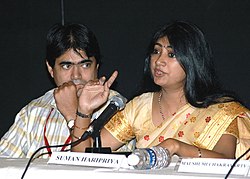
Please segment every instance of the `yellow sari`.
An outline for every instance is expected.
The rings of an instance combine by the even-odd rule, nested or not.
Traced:
[[[154,146],[168,138],[174,138],[183,142],[203,148],[212,150],[222,135],[227,134],[234,135],[238,140],[235,157],[238,157],[250,147],[250,111],[240,104],[235,102],[223,103],[212,105],[207,108],[196,108],[188,104],[184,106],[170,119],[165,121],[159,126],[155,126],[152,121],[152,109],[153,93],[145,93],[135,98],[128,103],[123,111],[118,112],[106,125],[105,128],[117,139],[122,143],[126,143],[136,137],[136,147],[141,148]],[[246,159],[250,156],[250,153],[243,158]]]

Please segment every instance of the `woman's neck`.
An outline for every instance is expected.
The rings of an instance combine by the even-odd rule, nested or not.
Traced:
[[[174,114],[180,109],[180,108],[186,104],[187,104],[187,101],[184,94],[183,90],[167,91],[163,89],[162,89],[159,94],[159,98],[158,100],[160,105],[161,105],[162,110],[163,114],[165,112],[169,114],[167,115]]]

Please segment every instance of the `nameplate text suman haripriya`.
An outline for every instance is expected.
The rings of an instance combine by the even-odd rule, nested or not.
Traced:
[[[72,165],[89,166],[111,168],[129,168],[128,164],[127,163],[127,159],[125,155],[115,154],[108,154],[90,153],[70,152],[53,152],[48,162],[48,164],[59,164]]]

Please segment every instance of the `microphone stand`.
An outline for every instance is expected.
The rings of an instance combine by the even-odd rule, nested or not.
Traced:
[[[116,154],[125,155],[127,157],[133,152],[112,152],[111,147],[102,147],[100,134],[100,130],[97,130],[97,132],[94,132],[91,136],[94,142],[93,143],[93,147],[89,147],[85,149],[85,152],[88,153],[94,153],[111,154]]]
[[[94,132],[91,136],[94,142],[93,141],[93,145],[92,149],[91,147],[85,149],[85,152],[88,153],[96,153],[111,154],[112,152],[110,147],[102,147],[100,134],[100,130],[97,130],[97,132]]]

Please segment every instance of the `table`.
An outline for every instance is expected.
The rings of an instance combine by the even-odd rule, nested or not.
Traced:
[[[24,179],[55,179],[74,178],[72,179],[81,178],[100,178],[117,179],[120,177],[132,179],[134,178],[139,179],[164,179],[169,178],[173,179],[178,178],[193,178],[197,179],[212,178],[216,178],[221,179],[225,177],[225,175],[213,174],[184,173],[177,172],[175,169],[178,159],[173,159],[171,163],[168,168],[157,170],[139,170],[123,169],[101,168],[96,167],[76,166],[64,165],[52,164],[48,164],[48,159],[35,159],[30,165],[28,170],[25,175]],[[0,158],[0,179],[20,179],[28,162],[28,159],[20,158]],[[231,175],[230,178],[250,178],[248,177]]]

